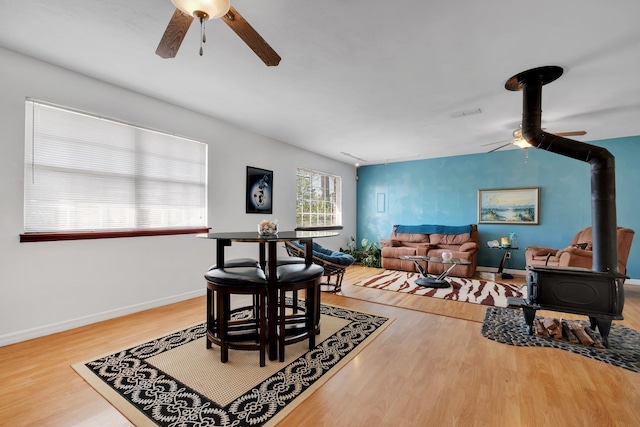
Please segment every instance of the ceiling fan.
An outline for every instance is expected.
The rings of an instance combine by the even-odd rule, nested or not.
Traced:
[[[230,4],[230,0],[171,0],[176,9],[157,47],[156,54],[163,58],[174,58],[194,18],[199,18],[201,26],[201,42],[206,42],[204,31],[204,22],[210,19],[221,18],[254,52],[267,66],[277,66],[281,58],[271,47],[239,13]],[[204,54],[201,43],[200,55]]]
[[[513,144],[521,148],[526,149],[530,148],[531,146],[522,136],[522,131],[521,125],[516,129],[512,132],[513,138],[509,140],[496,142],[484,145],[493,145],[502,143],[502,145],[487,152],[491,153]],[[584,135],[588,132],[584,131],[571,131],[569,132],[562,132],[554,133],[554,135],[561,136],[579,136]],[[545,130],[545,128],[542,129]]]

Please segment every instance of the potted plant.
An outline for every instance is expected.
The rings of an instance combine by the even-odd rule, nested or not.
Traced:
[[[341,252],[349,254],[353,256],[355,260],[355,263],[367,267],[372,267],[381,268],[381,250],[378,244],[374,242],[370,242],[365,238],[362,239],[359,248],[354,237],[351,237],[346,249],[340,248]]]

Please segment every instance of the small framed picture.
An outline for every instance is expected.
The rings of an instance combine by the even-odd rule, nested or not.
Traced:
[[[273,172],[268,170],[247,166],[246,193],[246,213],[255,213],[272,214],[273,192]]]
[[[539,224],[539,198],[540,191],[539,187],[532,187],[530,188],[490,189],[478,190],[478,223],[493,224]]]

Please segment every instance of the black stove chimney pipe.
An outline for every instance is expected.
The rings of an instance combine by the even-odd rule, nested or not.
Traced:
[[[591,167],[592,224],[593,248],[593,262],[592,271],[617,273],[617,228],[615,190],[615,160],[613,155],[606,149],[544,132],[541,127],[541,102],[542,86],[555,80],[561,76],[563,72],[562,67],[552,66],[546,66],[533,69],[520,73],[508,80],[504,86],[509,90],[523,90],[522,137],[535,147],[589,163]]]

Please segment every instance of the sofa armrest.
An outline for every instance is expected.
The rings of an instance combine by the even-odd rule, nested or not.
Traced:
[[[591,258],[593,257],[593,252],[591,251],[573,247],[568,247],[558,251],[556,255],[557,257],[561,257],[564,253],[570,254],[574,256],[586,257]]]
[[[562,267],[579,267],[588,269],[592,268],[593,258],[593,252],[577,248],[569,247],[558,252],[557,256],[559,259],[558,265]]]
[[[392,239],[381,239],[380,242],[382,247],[394,247],[401,246],[400,242],[396,240]]]
[[[458,251],[465,252],[469,252],[473,251],[478,250],[479,246],[477,243],[473,242],[468,242],[463,244],[459,247]]]

